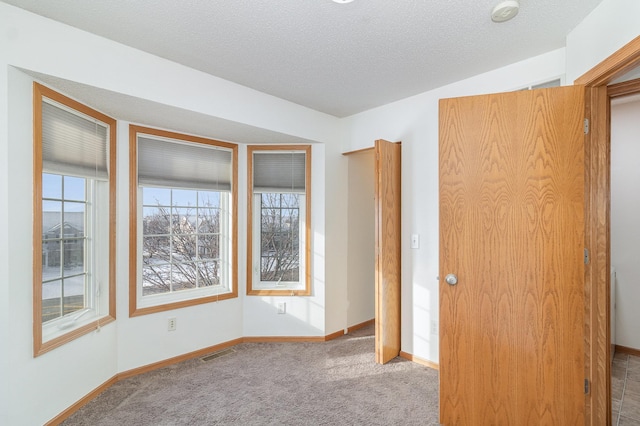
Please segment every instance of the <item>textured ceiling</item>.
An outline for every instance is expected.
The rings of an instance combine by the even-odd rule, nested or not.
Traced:
[[[84,0],[1,0],[7,3],[269,94],[339,117],[346,116],[419,93],[564,46],[566,35],[603,0],[522,0],[519,14],[511,21],[499,24],[491,22],[489,13],[498,0],[358,0],[348,4],[337,4],[329,0]]]

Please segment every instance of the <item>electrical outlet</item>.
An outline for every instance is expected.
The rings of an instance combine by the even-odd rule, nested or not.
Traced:
[[[437,335],[438,333],[438,322],[432,320],[431,323],[431,334],[433,335]]]
[[[277,303],[277,313],[280,314],[285,314],[286,312],[286,303],[284,302],[281,302]]]
[[[168,318],[168,331],[175,331],[177,327],[177,319],[174,317],[170,318]]]

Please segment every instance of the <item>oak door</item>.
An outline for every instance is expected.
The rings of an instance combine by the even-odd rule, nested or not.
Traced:
[[[400,349],[400,343],[401,253],[400,243],[401,227],[401,143],[393,143],[378,139],[375,143],[375,293],[375,359],[377,363],[383,364],[399,355]]]
[[[585,184],[584,143],[585,91],[582,86],[565,87],[441,100],[439,118],[440,292],[440,422],[445,425],[583,425],[585,416],[584,275]]]

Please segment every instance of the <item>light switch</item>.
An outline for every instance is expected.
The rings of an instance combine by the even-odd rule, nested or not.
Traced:
[[[412,234],[411,237],[411,248],[414,249],[418,249],[420,246],[420,241],[419,234]]]

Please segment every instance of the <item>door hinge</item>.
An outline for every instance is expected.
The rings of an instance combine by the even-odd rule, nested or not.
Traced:
[[[584,250],[584,264],[589,264],[589,251],[586,247]]]
[[[586,118],[584,120],[584,134],[589,134],[589,120],[590,119]]]
[[[588,379],[585,379],[584,382],[584,391],[585,395],[588,395],[590,390],[590,383]]]

